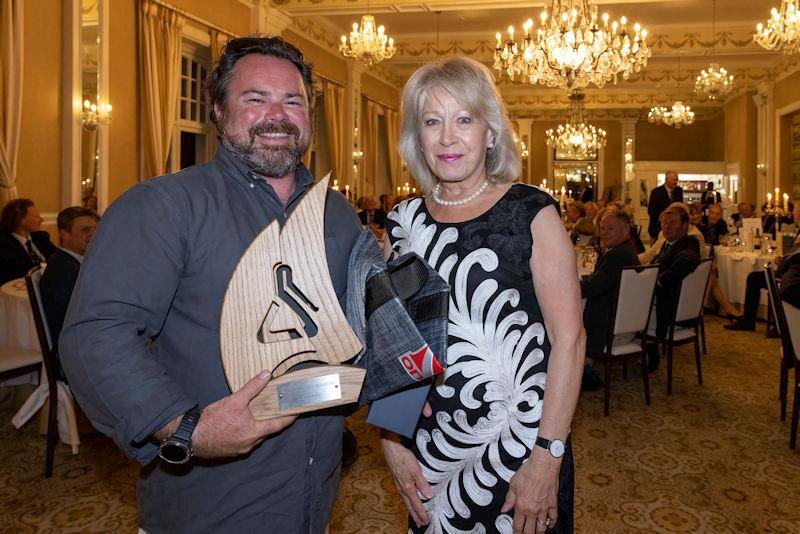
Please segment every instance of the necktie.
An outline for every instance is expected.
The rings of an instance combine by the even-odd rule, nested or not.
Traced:
[[[40,257],[36,253],[33,248],[32,240],[29,237],[26,242],[26,247],[29,254],[34,265],[40,265],[41,261]]]

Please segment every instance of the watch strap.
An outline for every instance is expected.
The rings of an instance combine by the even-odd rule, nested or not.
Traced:
[[[191,437],[203,411],[196,405],[185,413],[177,429],[168,440],[185,442],[188,446],[191,442]]]
[[[550,440],[538,435],[534,444],[548,451],[553,457],[558,458],[562,457],[564,453],[564,442],[560,440],[556,439]],[[551,447],[555,442],[561,443],[561,454],[558,455],[554,453]]]

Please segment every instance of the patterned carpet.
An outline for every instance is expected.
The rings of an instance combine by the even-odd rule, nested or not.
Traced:
[[[800,533],[800,452],[788,449],[789,422],[780,422],[777,395],[779,342],[765,339],[763,331],[734,333],[722,329],[723,320],[707,318],[708,352],[703,361],[704,385],[697,385],[691,346],[678,348],[672,398],[666,396],[666,374],[664,368],[651,377],[652,405],[646,408],[638,369],[632,367],[627,381],[622,381],[619,369],[613,375],[611,417],[602,416],[602,392],[583,394],[572,429],[576,464],[576,532],[584,533],[654,532]],[[16,399],[6,399],[0,406],[0,532],[135,532],[135,469],[106,438],[86,435],[79,454],[73,457],[63,444],[57,448],[54,478],[42,479],[44,440],[31,424],[17,432],[9,423]],[[343,475],[340,494],[330,527],[330,533],[405,533],[406,513],[380,456],[376,430],[365,423],[361,411],[348,422],[359,441],[360,459]]]

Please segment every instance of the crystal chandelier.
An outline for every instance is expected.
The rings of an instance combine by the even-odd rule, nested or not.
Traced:
[[[95,130],[99,124],[108,124],[111,120],[112,105],[106,103],[98,105],[91,102],[89,99],[84,100],[81,112],[81,121],[82,125],[86,130],[91,131]]]
[[[595,151],[606,145],[606,134],[605,130],[586,124],[583,117],[583,105],[584,95],[578,91],[574,91],[570,96],[570,116],[568,124],[559,124],[555,130],[550,129],[545,132],[547,145],[565,152],[568,159],[587,159],[593,157]]]
[[[771,14],[771,19],[767,21],[766,28],[762,23],[758,23],[753,39],[756,43],[769,50],[783,49],[784,53],[789,54],[800,52],[800,0],[782,0],[780,10],[772,7]]]
[[[695,119],[695,114],[688,105],[684,105],[682,101],[678,100],[669,108],[662,106],[658,106],[651,108],[648,117],[649,122],[654,123],[660,123],[680,129],[683,125],[689,125],[693,123]]]
[[[345,57],[354,58],[369,67],[384,60],[391,58],[396,51],[393,38],[387,37],[384,26],[377,26],[373,15],[363,15],[360,24],[354,22],[349,37],[342,34],[339,50]]]
[[[683,126],[692,124],[695,119],[695,114],[688,105],[684,105],[682,101],[678,100],[673,103],[671,109],[664,106],[656,106],[652,108],[648,114],[648,121],[657,124],[662,123],[679,129]],[[680,88],[680,56],[678,56],[678,64],[676,80],[678,91]]]
[[[496,34],[497,43],[494,55],[494,68],[507,74],[512,80],[516,77],[534,84],[571,89],[581,89],[593,84],[599,87],[612,80],[616,83],[619,77],[626,79],[633,73],[638,72],[646,65],[651,53],[646,43],[647,31],[637,23],[633,25],[633,32],[628,29],[626,17],[609,23],[609,15],[604,13],[598,21],[598,9],[595,0],[551,0],[550,17],[547,10],[542,12],[540,26],[534,36],[533,31],[533,22],[530,18],[523,24],[524,38],[518,43],[514,38],[514,26],[508,28],[508,39],[503,43],[500,33]]]
[[[719,66],[716,62],[712,62],[707,69],[703,69],[697,77],[695,83],[694,92],[700,96],[711,100],[715,100],[723,98],[732,92],[733,86],[734,76],[729,74],[725,68]],[[715,50],[714,45],[716,40],[715,19],[715,12],[716,0],[712,0],[712,58],[715,54]]]

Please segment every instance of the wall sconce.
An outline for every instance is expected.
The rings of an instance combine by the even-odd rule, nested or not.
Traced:
[[[81,112],[81,122],[83,127],[88,130],[91,131],[95,130],[99,124],[107,125],[111,120],[112,106],[107,103],[101,104],[98,106],[87,99],[83,101],[83,108]]]
[[[766,174],[766,164],[762,163],[758,163],[756,166],[757,172],[760,174]]]

